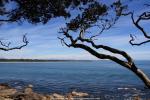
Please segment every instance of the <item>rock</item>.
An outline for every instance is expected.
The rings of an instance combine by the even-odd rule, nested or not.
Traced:
[[[13,95],[18,91],[15,89],[2,89],[4,90],[0,90],[0,96],[5,97]]]
[[[47,98],[48,97],[42,96],[42,99],[40,100],[51,100]]]
[[[3,98],[5,99],[0,99],[1,100],[14,100],[10,98]]]
[[[54,97],[51,95],[46,95],[47,100],[54,100]]]
[[[0,97],[0,100],[5,100],[5,98],[4,97]]]
[[[31,93],[33,94],[28,95],[28,98],[33,98],[30,100],[43,100],[44,99],[45,100],[44,97],[45,99],[44,95],[35,93]],[[26,99],[25,98],[25,100],[26,100]]]
[[[32,85],[28,85],[27,88],[24,89],[24,92],[17,95],[16,95],[14,99],[17,100],[52,100],[47,98],[51,98],[45,95],[39,94],[34,92],[32,89],[33,86]]]
[[[32,88],[25,88],[24,92],[25,94],[29,94],[33,93],[33,92]]]
[[[65,97],[62,95],[56,93],[55,92],[52,96],[57,99],[63,100]]]
[[[69,92],[66,96],[65,100],[74,100],[72,94],[70,93]]]
[[[0,100],[14,100],[10,98],[0,97]]]
[[[77,92],[73,91],[72,94],[72,96],[83,97],[88,96],[88,94],[86,93],[81,92]]]
[[[25,94],[21,92],[19,92],[15,93],[15,94],[10,96],[10,98],[12,98],[14,100],[23,100],[21,99],[15,99],[17,98],[25,95]]]
[[[33,86],[27,86],[29,87],[25,88],[24,93],[25,94],[20,97],[24,99],[20,99],[23,100],[46,100],[46,97],[44,95],[33,92],[32,88],[31,87]]]
[[[65,95],[62,95],[55,93],[51,95],[45,95],[38,93],[37,93],[32,90],[33,86],[32,84],[31,86],[31,84],[27,86],[24,90],[17,91],[17,89],[12,89],[14,88],[9,87],[9,85],[5,84],[0,84],[0,100],[74,100],[74,99],[76,100],[77,98],[79,99],[80,97],[80,100],[84,98],[81,97],[88,96],[88,94],[86,93],[72,91],[74,92],[70,93],[69,93]]]
[[[8,84],[2,83],[0,85],[0,90],[6,89],[10,89],[10,86]]]
[[[26,93],[28,94],[22,93],[18,94],[13,97],[14,100],[47,100],[47,97],[41,94],[36,93],[32,92],[33,93]]]
[[[133,100],[140,100],[142,99],[138,96],[135,96],[134,95]]]

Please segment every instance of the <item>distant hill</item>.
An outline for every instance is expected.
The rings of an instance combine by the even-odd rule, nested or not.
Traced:
[[[58,62],[71,61],[92,61],[90,60],[54,60],[40,59],[0,59],[0,62]]]

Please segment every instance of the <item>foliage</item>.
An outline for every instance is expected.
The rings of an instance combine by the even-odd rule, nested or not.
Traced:
[[[62,37],[57,37],[62,41],[60,42],[64,44],[68,47],[79,48],[84,50],[88,52],[99,59],[108,59],[113,61],[128,69],[137,75],[149,89],[150,87],[150,80],[143,71],[138,68],[137,67],[130,55],[129,55],[124,51],[111,47],[101,44],[96,44],[95,39],[96,38],[102,33],[106,30],[108,30],[114,26],[120,17],[130,15],[134,25],[141,31],[146,38],[150,38],[149,37],[142,27],[138,24],[142,20],[149,20],[150,18],[150,14],[149,12],[145,12],[141,14],[137,20],[134,19],[134,14],[133,12],[129,12],[125,13],[128,8],[128,6],[123,4],[120,0],[114,1],[112,4],[108,5],[98,0],[0,0],[0,19],[1,17],[0,22],[10,22],[27,21],[32,24],[42,23],[45,24],[50,20],[53,18],[59,17],[63,17],[69,19],[70,19],[70,21],[66,23],[66,27],[62,28],[61,29]],[[89,29],[93,28],[94,27],[99,29],[99,30],[97,34],[91,33],[90,36],[86,37],[85,38],[85,34],[89,34]],[[100,52],[99,52],[99,49],[102,49],[111,53],[112,54],[108,54]],[[10,3],[14,3],[11,5],[16,5],[11,9],[7,9]],[[134,38],[131,34],[131,38],[130,43],[133,45]],[[121,56],[125,59],[120,59],[120,58],[113,55],[114,53]],[[28,44],[28,42],[25,36],[24,37],[23,42],[27,44]],[[6,45],[1,42],[1,45],[7,47],[7,45]],[[75,10],[77,13],[75,14],[71,12]],[[3,50],[13,50],[12,49],[8,48]],[[76,33],[77,37],[72,33]],[[143,44],[142,42],[140,45]],[[149,4],[146,5],[149,6]]]

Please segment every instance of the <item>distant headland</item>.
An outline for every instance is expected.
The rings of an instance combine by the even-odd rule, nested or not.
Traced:
[[[64,60],[50,59],[0,59],[0,62],[64,62],[68,61],[66,62],[71,61],[93,61],[91,60]]]

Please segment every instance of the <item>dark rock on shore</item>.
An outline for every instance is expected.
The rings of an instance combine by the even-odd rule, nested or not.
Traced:
[[[74,91],[65,95],[57,94],[58,93],[48,94],[46,95],[37,93],[33,91],[32,87],[33,87],[32,85],[28,85],[26,88],[21,91],[19,91],[15,89],[10,87],[9,85],[5,84],[0,84],[0,100],[77,100],[75,99],[80,98],[80,100],[84,99],[83,98],[83,97],[87,97],[89,95],[86,93],[78,92]]]

